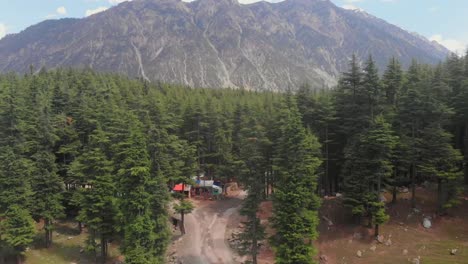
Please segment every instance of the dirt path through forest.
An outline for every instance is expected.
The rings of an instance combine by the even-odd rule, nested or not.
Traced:
[[[237,256],[230,247],[225,236],[228,223],[230,217],[239,210],[242,200],[245,196],[245,192],[241,192],[235,196],[227,198],[226,200],[214,201],[196,201],[197,207],[193,212],[185,217],[185,225],[187,234],[182,237],[172,245],[172,251],[175,253],[178,263],[189,264],[230,264],[239,263],[236,260]]]

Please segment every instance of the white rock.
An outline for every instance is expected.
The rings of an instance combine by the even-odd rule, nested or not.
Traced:
[[[359,249],[356,253],[357,257],[361,258],[362,256],[362,251],[360,250]]]
[[[380,243],[384,243],[384,236],[382,235],[378,235],[380,236],[377,236],[376,240]]]
[[[424,218],[423,221],[423,226],[427,229],[431,228],[432,224],[429,218]]]
[[[370,250],[375,252],[377,247],[374,245],[370,247]]]
[[[450,254],[452,255],[456,255],[456,254],[458,250],[459,249],[451,249]]]
[[[403,250],[403,255],[407,255],[408,254],[408,250],[406,249]]]
[[[386,246],[391,246],[392,244],[392,240],[390,239],[388,239],[385,243]]]
[[[363,237],[361,233],[354,233],[353,236],[354,239],[362,239],[362,237]]]
[[[399,192],[404,193],[408,193],[409,191],[409,189],[405,187],[403,189],[402,187],[399,191]]]

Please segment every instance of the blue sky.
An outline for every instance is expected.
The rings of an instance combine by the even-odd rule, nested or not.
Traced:
[[[463,52],[468,44],[468,0],[331,0],[338,6],[350,9],[358,8],[412,32],[416,32],[430,39],[436,40],[453,51]],[[124,0],[0,0],[0,38],[9,33],[16,33],[45,19],[54,19],[66,17],[83,17],[108,8]],[[247,3],[256,2],[256,0],[240,0],[240,2]],[[277,2],[279,0],[269,0]]]

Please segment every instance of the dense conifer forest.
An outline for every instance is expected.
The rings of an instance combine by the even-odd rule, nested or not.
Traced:
[[[196,89],[161,83],[153,83],[85,70],[58,69],[49,71],[44,69],[35,74],[0,74],[0,264],[15,256],[21,262],[21,254],[32,244],[40,225],[42,247],[50,247],[54,241],[53,231],[57,222],[63,219],[72,219],[87,229],[86,251],[94,253],[97,261],[105,261],[109,242],[118,243],[127,264],[163,263],[170,236],[168,216],[169,190],[177,183],[191,184],[191,177],[201,172],[210,177],[223,180],[236,178],[248,192],[241,211],[247,220],[245,231],[241,236],[246,250],[255,264],[260,241],[266,238],[265,228],[256,215],[262,200],[273,200],[273,216],[270,223],[276,234],[269,238],[275,250],[276,263],[314,263],[315,250],[312,242],[318,237],[319,210],[322,196],[343,194],[345,204],[359,222],[364,219],[375,228],[375,235],[379,235],[379,227],[389,220],[381,194],[385,190],[396,193],[397,187],[410,186],[414,198],[416,185],[427,181],[438,185],[438,205],[436,209],[439,214],[459,203],[459,193],[468,179],[468,57],[452,56],[435,67],[414,63],[406,71],[397,60],[392,59],[381,75],[371,57],[361,64],[353,55],[348,72],[344,72],[337,87],[331,90],[318,90],[305,84],[295,93],[278,93],[223,89]]]

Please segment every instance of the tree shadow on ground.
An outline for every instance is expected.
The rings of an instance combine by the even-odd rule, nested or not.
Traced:
[[[61,222],[56,223],[54,227],[56,232],[62,235],[76,236],[80,234],[79,228],[78,227],[78,223],[70,221],[59,221]]]

